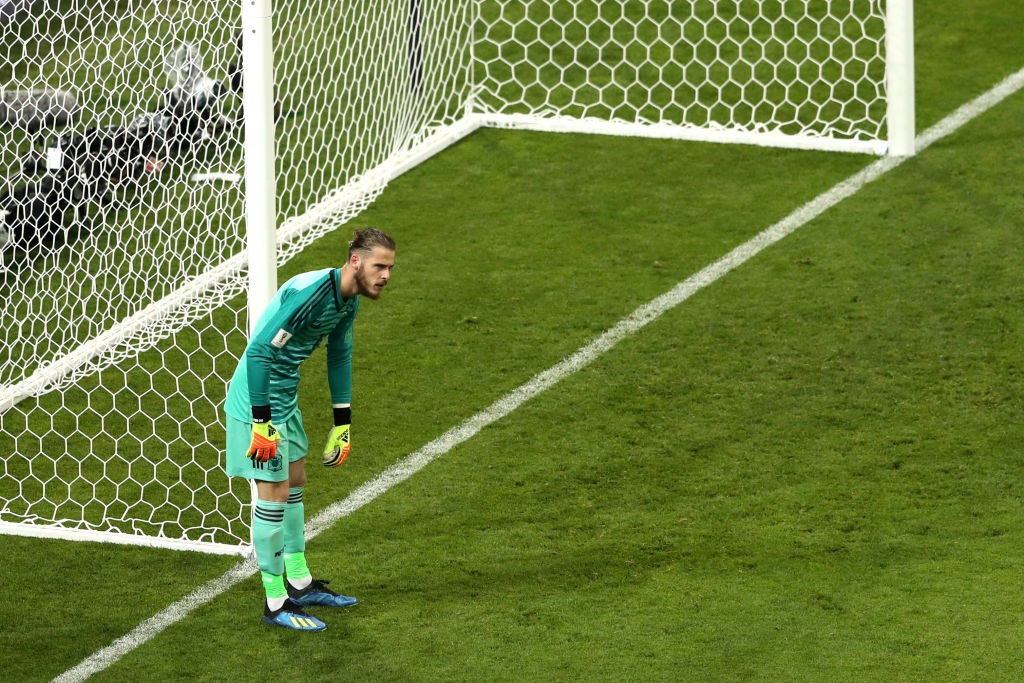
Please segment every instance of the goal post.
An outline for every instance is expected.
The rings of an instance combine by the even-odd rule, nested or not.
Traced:
[[[245,214],[248,257],[248,310],[249,332],[277,289],[276,264],[276,206],[273,74],[272,0],[242,0],[242,44],[244,135],[244,162],[246,190]]]
[[[886,52],[887,118],[887,154],[894,156],[909,156],[915,153],[915,107],[913,0],[888,0],[887,7]]]
[[[725,142],[875,154],[914,153],[912,0],[614,0],[439,0],[386,0],[340,3],[323,0],[242,0],[237,3],[135,0],[88,4],[73,0],[16,0],[0,10],[0,40],[9,58],[0,68],[0,349],[0,533],[94,540],[220,553],[249,553],[250,487],[223,472],[221,403],[250,326],[277,289],[276,269],[321,236],[351,221],[374,201],[390,181],[483,126]]]

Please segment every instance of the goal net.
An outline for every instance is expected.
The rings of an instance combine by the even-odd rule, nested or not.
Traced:
[[[891,60],[884,3],[873,0],[597,1],[586,0],[435,2],[416,0],[340,3],[277,0],[271,14],[273,56],[272,130],[276,216],[269,227],[247,218],[246,136],[253,135],[252,110],[244,110],[246,85],[266,76],[241,57],[246,25],[243,4],[156,0],[0,0],[0,36],[7,58],[0,68],[0,297],[3,301],[0,366],[0,532],[239,553],[248,551],[250,487],[223,473],[221,407],[227,383],[245,344],[250,274],[275,282],[274,269],[251,274],[246,242],[257,232],[269,236],[278,265],[367,208],[392,178],[482,126],[637,135],[883,153],[892,134]]]
[[[886,150],[886,4],[877,0],[693,0],[685,3],[665,0],[510,2],[481,2],[474,56],[475,105],[491,125],[558,131],[577,131],[879,153]],[[897,14],[897,20],[908,21],[906,14]]]

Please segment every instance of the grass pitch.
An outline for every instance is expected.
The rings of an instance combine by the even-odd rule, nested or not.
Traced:
[[[1021,439],[1021,214],[1022,93],[1018,94],[767,250],[576,373],[313,540],[308,551],[313,572],[363,601],[347,612],[317,611],[330,625],[323,634],[295,634],[259,624],[260,587],[252,577],[94,676],[96,681],[277,678],[405,681],[500,680],[716,681],[1017,680],[1021,668]],[[399,240],[399,266],[383,300],[365,305],[357,327],[354,456],[340,472],[312,468],[306,503],[312,514],[591,340],[633,310],[870,162],[861,156],[489,131],[478,134],[395,182],[358,223],[387,226]],[[22,680],[49,680],[235,563],[226,557],[1,537],[8,577],[0,648],[5,666]],[[919,128],[926,127],[1021,66],[1003,6],[986,2],[961,18],[919,2]],[[314,360],[304,377],[303,405],[311,435],[327,429],[324,380]],[[349,237],[343,230],[320,241],[286,268],[281,277],[329,262]]]

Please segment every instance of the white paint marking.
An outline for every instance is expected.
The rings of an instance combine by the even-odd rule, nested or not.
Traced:
[[[328,507],[306,524],[307,539],[311,539],[344,517],[350,515],[493,423],[552,386],[583,368],[617,344],[743,263],[906,161],[910,157],[887,157],[878,160],[801,207],[785,218],[682,282],[671,290],[639,308],[593,341],[551,368],[539,374],[483,410],[392,466],[351,493],[347,498]],[[199,607],[213,600],[257,571],[256,560],[250,557],[152,617],[53,680],[60,683],[80,682],[105,669]],[[966,104],[920,135],[916,141],[918,153],[945,137],[1024,87],[1023,69],[1004,80],[986,93]]]

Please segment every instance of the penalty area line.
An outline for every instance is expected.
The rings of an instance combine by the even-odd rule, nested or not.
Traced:
[[[658,297],[641,306],[598,337],[557,364],[542,372],[460,424],[388,468],[356,489],[346,498],[329,506],[306,524],[307,539],[311,539],[341,519],[353,513],[412,476],[433,461],[470,439],[487,426],[508,415],[520,406],[588,365],[623,340],[636,334],[645,326],[777,242],[912,157],[885,157],[874,162],[797,209],[787,216]],[[126,634],[91,655],[53,680],[60,683],[78,683],[107,668],[166,629],[255,573],[258,569],[255,558],[250,557],[143,622]],[[916,144],[918,152],[950,134],[1024,87],[1023,69],[1009,76],[984,94],[969,102],[917,137]]]

